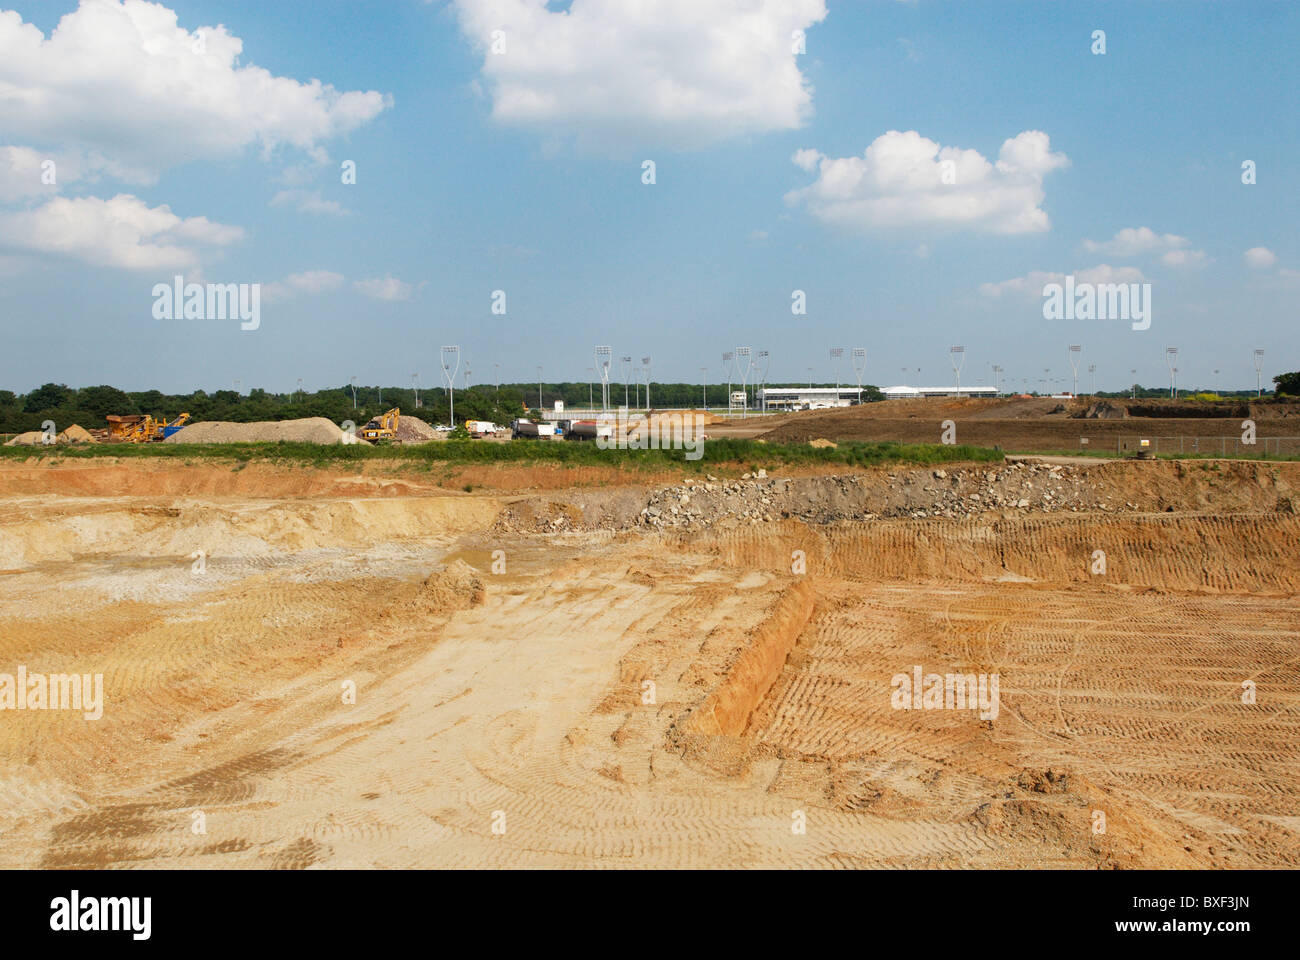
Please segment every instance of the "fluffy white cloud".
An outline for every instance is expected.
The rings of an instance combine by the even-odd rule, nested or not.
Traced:
[[[389,301],[406,301],[411,299],[413,288],[410,284],[404,282],[390,275],[380,278],[376,278],[354,281],[353,288],[365,295],[374,299]]]
[[[1083,250],[1118,257],[1130,257],[1159,255],[1160,262],[1173,268],[1197,268],[1209,261],[1204,251],[1190,249],[1190,241],[1187,237],[1171,234],[1158,234],[1146,226],[1135,228],[1124,228],[1117,232],[1111,240],[1101,242],[1085,239],[1082,244]]]
[[[279,191],[270,202],[270,206],[292,206],[300,212],[336,216],[346,215],[347,211],[337,201],[323,199],[321,191],[317,190],[312,191],[291,189]]]
[[[982,295],[991,297],[1018,296],[1042,298],[1044,286],[1051,284],[1064,284],[1066,274],[1057,272],[1033,271],[1024,276],[994,283],[980,284],[979,291]],[[1076,271],[1073,275],[1076,283],[1090,283],[1094,284],[1143,282],[1147,279],[1138,268],[1126,266],[1114,267],[1108,264],[1101,264],[1094,267]]]
[[[869,229],[920,226],[942,226],[998,234],[1014,234],[1046,231],[1050,220],[1040,206],[1044,198],[1043,176],[1069,162],[1064,154],[1051,152],[1048,134],[1028,130],[1002,143],[997,163],[991,163],[975,150],[943,146],[914,132],[890,131],[875,139],[861,156],[835,159],[810,149],[799,150],[791,160],[802,169],[819,174],[812,185],[786,194],[787,203],[805,205],[812,214],[823,221],[848,228]]]
[[[483,74],[492,99],[492,115],[502,122],[577,133],[584,138],[606,141],[635,140],[686,147],[739,134],[798,128],[811,111],[811,90],[800,71],[792,40],[793,31],[806,29],[826,18],[825,0],[658,0],[652,3],[623,0],[574,0],[567,10],[549,10],[547,0],[455,0],[462,32],[483,53]]]
[[[1160,262],[1167,266],[1177,268],[1198,268],[1205,265],[1208,261],[1206,253],[1201,250],[1191,250],[1179,249],[1167,251],[1160,256]]]
[[[1277,261],[1276,254],[1264,247],[1255,247],[1247,250],[1243,255],[1244,259],[1248,266],[1257,269],[1266,269],[1274,265]]]
[[[302,272],[289,275],[282,280],[263,285],[261,297],[268,302],[283,301],[299,295],[314,295],[339,290],[345,281],[344,275],[324,270]]]
[[[242,228],[211,222],[205,217],[180,218],[165,205],[152,208],[134,195],[120,194],[106,201],[95,197],[74,198],[56,197],[36,209],[0,215],[0,246],[29,253],[69,257],[94,265],[140,270],[159,269],[192,269],[198,266],[203,253],[238,242],[243,238]]]
[[[255,143],[268,151],[283,143],[318,153],[322,142],[366,123],[390,104],[379,92],[341,92],[315,79],[302,83],[255,66],[238,64],[244,43],[221,27],[200,27],[191,32],[179,26],[176,13],[162,5],[138,0],[82,0],[78,9],[64,16],[48,38],[14,11],[0,11],[0,129],[17,139],[48,145],[71,144],[103,156],[108,173],[137,182],[152,182],[167,165],[202,157],[234,154]]]

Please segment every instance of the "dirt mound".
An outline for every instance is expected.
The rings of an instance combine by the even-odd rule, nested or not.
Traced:
[[[461,610],[480,605],[484,602],[486,594],[485,586],[477,571],[463,560],[456,559],[429,575],[423,582],[423,596],[434,603],[439,609]]]
[[[403,442],[421,442],[439,438],[437,433],[428,423],[417,417],[404,415],[399,417],[398,424],[395,432],[397,440]]]
[[[1071,414],[1074,419],[1126,419],[1129,415],[1127,408],[1123,404],[1119,404],[1106,400],[1090,403],[1084,410]]]
[[[57,441],[61,443],[93,443],[97,442],[95,439],[88,431],[76,424],[72,424],[57,436]]]
[[[18,435],[6,442],[5,446],[37,446],[42,444],[43,433],[40,431],[29,431]]]
[[[293,420],[243,423],[211,421],[190,424],[163,441],[167,443],[243,443],[266,442],[299,442],[323,444],[333,444],[354,441],[360,443],[367,442],[357,438],[351,438],[333,422],[323,416]]]

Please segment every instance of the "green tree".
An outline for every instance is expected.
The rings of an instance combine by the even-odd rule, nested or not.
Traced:
[[[47,383],[26,395],[23,410],[27,413],[36,413],[46,410],[50,410],[65,406],[71,400],[72,392],[66,385]]]
[[[95,421],[103,420],[108,414],[126,415],[138,413],[137,407],[128,394],[110,385],[102,385],[83,388],[77,391],[76,406],[91,413]]]
[[[1281,374],[1274,377],[1273,381],[1276,387],[1276,394],[1281,395],[1300,396],[1300,371]]]

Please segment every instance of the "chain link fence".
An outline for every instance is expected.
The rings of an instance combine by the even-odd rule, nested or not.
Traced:
[[[1142,436],[1122,437],[1116,439],[1080,437],[1080,449],[1108,450],[1113,442],[1118,455],[1130,455],[1147,448],[1152,454],[1194,454],[1229,457],[1257,457],[1269,455],[1300,455],[1300,437],[1256,437],[1254,443],[1246,442],[1239,434],[1234,436],[1204,437],[1175,436],[1171,437]],[[1142,440],[1150,441],[1147,447],[1142,446]]]

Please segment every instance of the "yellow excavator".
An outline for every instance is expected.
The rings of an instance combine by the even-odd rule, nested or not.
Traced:
[[[395,440],[400,416],[400,408],[394,408],[384,414],[369,421],[357,434],[360,438],[371,442]]]

